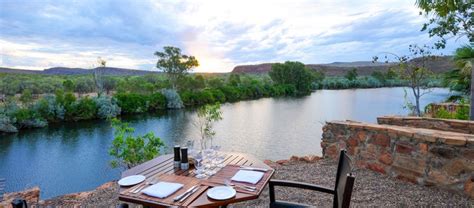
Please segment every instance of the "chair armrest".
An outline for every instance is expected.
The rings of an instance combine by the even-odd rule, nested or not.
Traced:
[[[277,186],[289,187],[298,188],[316,191],[322,192],[335,195],[335,190],[323,187],[308,183],[291,181],[283,180],[271,180],[269,181],[270,201],[273,202],[275,201],[274,187]]]

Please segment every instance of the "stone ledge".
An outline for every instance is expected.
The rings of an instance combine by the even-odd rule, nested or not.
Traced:
[[[361,129],[370,131],[374,131],[378,132],[383,131],[405,137],[417,139],[421,141],[433,143],[438,143],[461,146],[465,146],[467,144],[474,144],[474,134],[468,134],[455,132],[451,132],[440,130],[427,129],[404,126],[396,126],[380,124],[375,124],[365,123],[350,121],[332,121],[327,123],[327,125],[338,125],[342,128],[346,128],[354,130]]]
[[[383,116],[377,118],[378,123],[381,124],[401,126],[407,126],[420,128],[424,128],[448,131],[462,133],[470,134],[474,134],[474,121],[463,120],[449,119],[443,119],[424,117],[414,117],[392,116]]]

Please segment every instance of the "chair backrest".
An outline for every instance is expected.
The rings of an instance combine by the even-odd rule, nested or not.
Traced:
[[[349,207],[350,200],[353,186],[355,178],[351,175],[352,169],[351,159],[350,158],[345,150],[341,150],[339,158],[338,166],[336,176],[335,188],[335,192],[333,206],[336,208]]]

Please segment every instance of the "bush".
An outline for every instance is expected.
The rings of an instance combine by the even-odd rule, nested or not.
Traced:
[[[121,109],[118,105],[116,99],[108,96],[98,96],[100,97],[95,97],[94,100],[96,104],[98,109],[97,112],[97,117],[102,119],[106,119],[113,118],[121,114]]]
[[[123,123],[116,119],[112,119],[112,126],[115,130],[114,135],[114,139],[111,146],[109,150],[109,154],[115,158],[111,162],[111,166],[115,168],[120,167],[127,169],[152,159],[159,155],[161,149],[164,145],[160,138],[155,136],[152,132],[146,134],[142,136],[133,136],[135,130],[128,125],[127,123]]]
[[[148,106],[147,97],[144,95],[142,95],[134,93],[118,93],[113,96],[117,99],[117,102],[119,106],[124,113],[138,113],[145,112],[148,110]]]
[[[19,131],[18,130],[13,124],[16,122],[14,120],[10,119],[11,118],[4,114],[0,114],[0,132],[14,133]]]
[[[179,94],[175,91],[177,90],[168,89],[164,89],[162,92],[162,93],[166,98],[167,104],[167,108],[174,109],[179,109],[184,107],[184,106]]]
[[[220,90],[224,95],[227,101],[232,102],[238,101],[240,98],[241,94],[238,88],[237,87],[229,86],[224,86],[218,89],[220,89]]]
[[[38,112],[41,117],[49,121],[52,121],[63,120],[65,115],[65,110],[64,106],[58,103],[57,100],[56,96],[52,95],[47,95],[35,103],[34,107],[33,107],[36,112]]]
[[[226,97],[224,93],[221,90],[217,89],[211,89],[210,91],[216,102],[224,103],[226,101]]]
[[[197,92],[195,93],[194,102],[197,105],[201,105],[215,103],[215,99],[212,94],[211,91],[207,90],[202,90],[204,91]]]
[[[152,111],[162,110],[167,108],[167,102],[166,98],[163,94],[159,93],[155,93],[151,95],[150,95],[148,99],[148,109]]]
[[[30,109],[24,108],[17,110],[14,115],[16,120],[16,123],[19,128],[39,128],[47,126],[47,121],[42,118],[34,111]]]
[[[81,99],[74,102],[71,107],[71,112],[67,112],[71,115],[70,119],[77,121],[78,120],[84,120],[96,118],[97,112],[97,106],[94,100],[88,97],[86,97]]]

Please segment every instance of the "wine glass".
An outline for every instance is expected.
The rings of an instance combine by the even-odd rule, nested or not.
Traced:
[[[195,154],[194,158],[196,162],[195,164],[196,172],[195,170],[196,175],[195,177],[199,179],[205,178],[206,176],[205,171],[203,169],[203,163],[202,165],[203,156],[201,152],[199,152]]]

